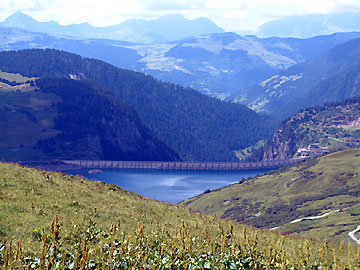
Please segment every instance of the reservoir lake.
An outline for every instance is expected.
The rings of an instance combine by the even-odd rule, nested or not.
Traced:
[[[114,184],[120,187],[137,193],[149,198],[172,203],[176,203],[202,193],[206,190],[219,188],[231,184],[236,183],[251,176],[261,175],[269,171],[268,169],[264,170],[223,171],[193,171],[171,170],[147,170],[125,169],[102,169],[102,173],[90,174],[88,169],[81,170],[69,171],[66,172],[74,175],[78,174],[92,180],[98,180],[103,181],[108,184]]]

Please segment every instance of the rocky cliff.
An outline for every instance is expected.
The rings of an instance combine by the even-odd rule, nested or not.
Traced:
[[[319,106],[305,109],[284,121],[280,127],[268,141],[261,147],[253,152],[248,160],[274,160],[291,158],[296,157],[310,157],[320,155],[332,151],[353,147],[359,147],[360,133],[359,125],[360,113],[360,98],[358,97],[335,103],[330,103],[323,106]]]

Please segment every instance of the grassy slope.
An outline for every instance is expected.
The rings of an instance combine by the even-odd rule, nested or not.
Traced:
[[[39,139],[45,139],[58,133],[53,129],[54,125],[54,119],[57,113],[56,108],[51,104],[59,101],[59,97],[53,94],[36,92],[26,92],[22,93],[16,92],[0,92],[0,126],[7,128],[1,130],[0,137],[0,156],[6,156],[9,160],[30,159],[40,159],[44,157],[42,151],[35,151],[33,147]]]
[[[178,222],[182,219],[191,219],[191,213],[187,210],[163,203],[147,199],[137,194],[122,189],[114,185],[107,185],[103,182],[96,182],[60,173],[51,173],[22,167],[10,164],[0,164],[0,221],[0,237],[11,236],[17,239],[28,237],[32,230],[48,227],[57,215],[65,227],[71,227],[75,224],[80,225],[89,222],[86,218],[90,218],[102,228],[107,228],[111,223],[120,221],[125,228],[136,225],[138,221],[145,220],[149,223],[154,216],[161,222],[176,220]]]
[[[0,92],[10,92],[18,90],[20,90],[24,92],[33,90],[35,88],[31,86],[30,85],[29,81],[33,81],[37,78],[34,77],[30,78],[31,77],[26,77],[19,74],[3,72],[0,69],[0,78],[3,79],[7,80],[11,82],[16,82],[21,84],[14,86],[13,86],[6,84],[8,83],[0,82]]]
[[[257,226],[271,228],[281,226],[277,231],[292,233],[302,236],[320,239],[350,240],[347,233],[360,225],[360,149],[351,149],[338,152],[313,160],[309,160],[300,164],[240,183],[232,185],[210,193],[197,196],[182,203],[188,207],[206,214],[216,214],[223,217],[227,217]],[[320,219],[289,224],[289,222],[298,218],[318,215],[337,209],[342,211]]]
[[[19,74],[4,72],[0,70],[0,78],[1,78],[5,79],[9,81],[15,81],[19,83],[26,83],[28,81],[37,79],[35,77],[29,78],[31,77],[26,77]]]
[[[26,168],[11,164],[0,164],[0,267],[7,263],[14,267],[22,264],[26,270],[26,263],[20,259],[26,256],[33,259],[33,264],[39,266],[63,261],[69,265],[74,263],[89,264],[91,269],[106,264],[126,269],[142,268],[151,269],[180,269],[196,265],[201,269],[253,269],[258,265],[259,269],[279,267],[283,269],[302,269],[316,263],[331,266],[334,262],[333,254],[336,254],[337,263],[350,263],[354,265],[356,258],[354,250],[349,246],[351,258],[347,259],[349,252],[348,248],[311,241],[282,236],[265,230],[259,231],[240,224],[231,225],[227,221],[194,213],[180,207],[147,199],[113,185],[90,181],[78,177]],[[1,244],[4,239],[20,240],[22,248],[18,260],[14,241],[12,254],[7,243],[6,250]],[[51,223],[57,216],[60,224],[60,239],[56,227],[51,231]]]

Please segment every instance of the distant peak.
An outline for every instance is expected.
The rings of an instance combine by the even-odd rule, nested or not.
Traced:
[[[28,16],[22,12],[20,10],[16,12],[11,15],[12,16]]]
[[[81,22],[83,23],[76,23],[70,25],[84,26],[92,26],[90,23],[86,22]]]
[[[28,20],[34,21],[34,19],[30,16],[20,11],[18,11],[14,13],[8,17],[5,21],[6,22],[23,21],[30,21]]]
[[[196,21],[208,21],[206,22],[211,21],[209,18],[205,17],[200,17],[193,20]]]
[[[30,18],[28,17],[32,18],[28,15],[23,13],[24,12],[18,11],[14,13],[7,18],[22,18],[26,17],[24,18]]]

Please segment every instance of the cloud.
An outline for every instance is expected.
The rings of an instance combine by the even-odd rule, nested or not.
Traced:
[[[42,7],[41,1],[37,0],[14,0],[16,1],[8,0],[0,0],[1,11],[15,11],[22,10],[27,11],[36,10]]]
[[[196,9],[200,9],[205,7],[206,1],[202,0],[150,0],[152,1],[146,0],[139,0],[139,2],[145,9],[163,11],[189,10]]]
[[[352,12],[360,12],[360,0],[354,0],[247,0],[137,0],[103,0],[99,1],[79,0],[0,0],[0,20],[3,20],[10,15],[19,10],[31,16],[40,21],[44,21],[55,20],[62,24],[80,23],[85,21],[95,25],[102,26],[116,24],[131,18],[142,18],[146,19],[155,18],[168,13],[181,13],[187,18],[192,19],[200,17],[207,17],[228,31],[234,31],[250,29],[254,29],[262,24],[271,20],[281,18],[287,16],[302,15],[318,13],[328,13],[349,11]]]
[[[208,14],[208,16],[227,31],[253,30],[262,24],[272,20],[289,16],[332,13],[344,11],[360,12],[360,0],[304,0],[300,1],[296,0],[230,0],[207,0],[206,3],[204,13]]]
[[[360,12],[360,2],[357,0],[337,0],[335,1],[336,5],[336,9],[333,11],[338,12]]]
[[[115,0],[103,0],[99,1],[79,0],[0,0],[0,20],[3,20],[12,14],[17,11],[21,11],[40,21],[44,21],[55,20],[62,24],[69,24],[74,23],[89,22],[95,25],[103,26],[118,23],[136,16],[142,17],[144,15],[143,8],[137,1]]]

